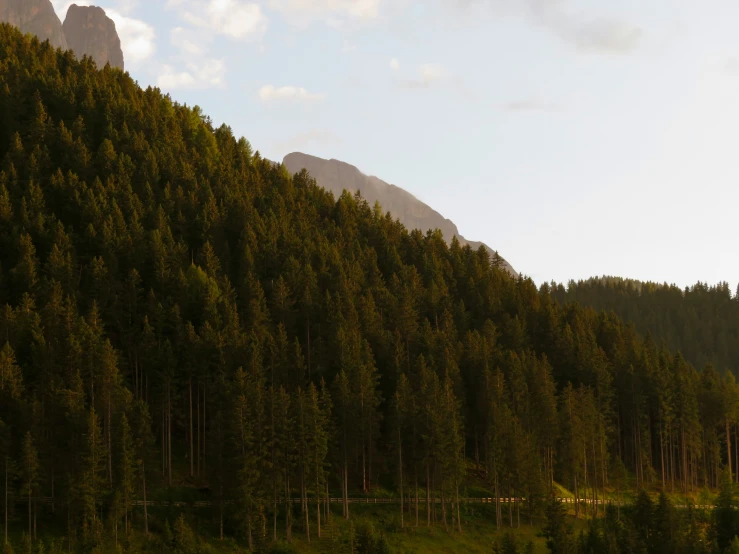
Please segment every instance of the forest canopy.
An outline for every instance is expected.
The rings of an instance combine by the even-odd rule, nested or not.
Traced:
[[[405,501],[407,525],[424,525],[433,519],[461,531],[460,498],[471,479],[484,482],[493,496],[526,497],[525,510],[540,514],[555,482],[594,500],[620,479],[682,491],[719,484],[723,468],[735,476],[739,394],[732,375],[693,365],[613,314],[579,306],[526,278],[513,279],[481,250],[445,243],[440,233],[410,231],[358,195],[331,196],[305,172],[294,175],[264,159],[225,125],[216,127],[201,110],[179,104],[156,88],[141,89],[126,73],[57,50],[2,24],[0,46],[0,462],[9,475],[11,506],[28,507],[28,535],[35,535],[37,511],[61,526],[71,545],[95,546],[114,525],[127,532],[134,525],[148,533],[147,493],[180,484],[207,490],[214,507],[212,532],[238,537],[250,546],[276,538],[290,540],[294,529],[320,535],[328,494],[343,497],[342,515],[350,517],[349,496],[385,487]],[[496,505],[496,525],[513,524],[513,512]],[[51,496],[51,505],[34,500]]]

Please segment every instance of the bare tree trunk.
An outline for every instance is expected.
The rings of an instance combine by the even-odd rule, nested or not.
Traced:
[[[285,519],[286,525],[286,540],[290,543],[292,538],[291,531],[291,527],[292,523],[291,519],[292,507],[292,502],[290,492],[289,479],[289,475],[286,474],[285,484],[286,494],[285,492],[286,502],[286,515]]]
[[[145,534],[148,538],[149,533],[148,524],[148,510],[146,490],[145,467],[145,463],[142,459],[142,475],[143,491],[144,513],[144,526]]]
[[[430,487],[430,471],[429,464],[427,461],[426,466],[426,496],[427,518],[427,527],[430,527],[431,523]]]
[[[305,471],[301,470],[301,488],[303,511],[305,522],[306,541],[310,544],[310,532],[309,515],[307,495],[307,488],[304,481],[304,472]]]
[[[349,517],[348,487],[348,470],[346,456],[345,454],[344,465],[344,473],[343,477],[344,481],[344,485],[343,489],[344,495],[345,517],[348,521]]]
[[[320,511],[321,503],[321,489],[319,480],[317,475],[316,480],[316,507],[317,513],[316,511],[317,517],[317,536],[320,540],[321,536],[321,509]]]
[[[5,463],[5,483],[4,506],[4,544],[7,545],[8,543],[8,460],[6,456]]]
[[[419,499],[418,486],[417,467],[414,471],[415,475],[415,511],[416,527],[420,526],[419,525]]]
[[[193,417],[193,413],[192,390],[192,376],[189,379],[189,425],[190,461],[190,477],[194,476],[194,450]]]
[[[325,485],[326,501],[325,507],[326,515],[326,523],[329,524],[330,520],[331,513],[330,506],[330,495],[329,490],[328,479],[327,477]]]
[[[442,519],[444,526],[445,530],[448,531],[448,526],[446,512],[446,503],[444,487],[442,480],[441,491],[441,503]]]
[[[400,496],[400,506],[401,524],[401,528],[405,527],[404,526],[404,508],[403,485],[403,475],[402,454],[402,450],[401,431],[399,425],[398,429],[399,447],[399,466]]]
[[[202,476],[201,469],[201,424],[200,401],[200,384],[198,383],[196,391],[197,407],[197,447],[196,452],[197,456],[196,467],[198,477]]]
[[[111,392],[109,389],[106,396],[107,398],[107,405],[106,428],[107,440],[108,460],[108,464],[109,484],[111,487],[113,483],[112,466],[112,449],[111,416]]]
[[[457,521],[457,524],[458,530],[461,534],[462,532],[461,521],[460,509],[459,490],[459,484],[457,483],[455,492],[456,498]]]
[[[168,480],[168,484],[171,488],[172,482],[172,452],[171,429],[171,385],[168,381],[167,386],[167,458]]]
[[[730,428],[730,424],[727,416],[725,422],[725,426],[727,449],[727,457],[729,473],[731,482],[733,482],[732,462],[731,451],[731,443]]]
[[[203,384],[203,413],[202,448],[202,471],[201,475],[206,475],[207,470],[206,467],[207,456],[206,441],[207,430],[206,417],[206,388]]]

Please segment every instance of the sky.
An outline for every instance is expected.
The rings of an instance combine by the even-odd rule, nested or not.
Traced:
[[[736,214],[739,198],[739,2],[729,0],[295,0],[99,0],[119,28],[127,71],[143,86],[157,86],[179,103],[201,106],[216,124],[227,123],[237,136],[245,136],[264,157],[279,161],[292,150],[340,160],[407,190],[457,224],[464,237],[485,242],[536,283],[610,275],[677,284],[739,282]],[[51,0],[62,20],[71,1]]]

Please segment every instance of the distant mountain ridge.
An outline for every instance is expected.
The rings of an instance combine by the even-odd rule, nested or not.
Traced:
[[[389,212],[409,229],[418,229],[424,232],[439,228],[448,244],[455,235],[461,244],[468,244],[474,249],[484,246],[492,256],[495,252],[490,246],[464,238],[459,232],[457,225],[400,187],[387,183],[376,177],[366,175],[353,165],[334,159],[328,160],[296,152],[286,155],[282,163],[290,173],[297,173],[306,168],[319,185],[338,196],[345,189],[353,193],[359,191],[371,205],[378,201],[384,210]],[[519,275],[508,262],[503,260],[504,268],[515,277]]]
[[[113,67],[124,69],[124,61],[120,41],[114,22],[107,16],[102,8],[91,6],[79,6],[72,4],[69,8],[63,25],[49,0],[0,0],[0,22],[6,22],[17,27],[24,33],[29,33],[38,37],[41,41],[48,40],[54,48],[71,49],[79,59],[86,55],[94,59],[100,69],[108,63]]]

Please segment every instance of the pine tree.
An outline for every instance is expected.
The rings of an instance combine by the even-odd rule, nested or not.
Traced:
[[[82,506],[82,518],[83,536],[86,543],[98,544],[102,537],[102,523],[99,517],[97,506],[102,500],[103,493],[106,489],[107,475],[107,453],[98,417],[94,408],[90,408],[87,418],[87,427],[85,435],[85,441],[81,458],[80,481],[77,485]]]

